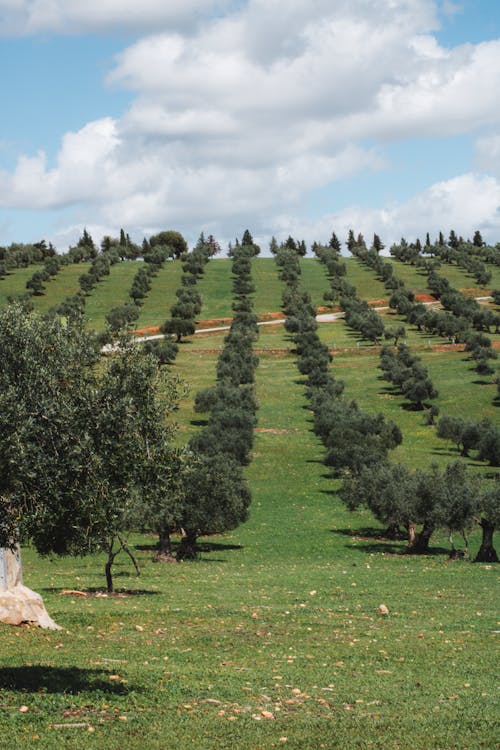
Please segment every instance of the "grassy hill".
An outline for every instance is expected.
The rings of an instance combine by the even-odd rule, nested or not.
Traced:
[[[289,341],[282,325],[260,328],[256,389],[260,405],[253,460],[246,473],[253,497],[249,522],[227,535],[203,539],[199,562],[171,565],[152,562],[156,538],[142,534],[132,537],[143,571],[137,580],[125,557],[118,565],[116,582],[122,593],[114,597],[104,596],[104,557],[42,560],[30,549],[24,550],[25,583],[42,594],[50,614],[64,627],[60,633],[0,626],[0,726],[13,744],[41,748],[163,748],[174,743],[193,748],[264,750],[275,747],[310,749],[491,748],[498,740],[498,711],[495,657],[498,635],[498,566],[448,561],[446,535],[434,536],[430,555],[414,559],[401,554],[405,544],[386,540],[377,522],[367,512],[350,514],[336,496],[337,485],[322,463],[323,448],[311,430],[311,419]],[[401,426],[405,440],[392,457],[411,466],[443,465],[457,456],[452,446],[440,440],[418,412],[410,412],[379,377],[377,348],[358,340],[342,321],[320,325],[321,338],[338,351],[331,368],[346,384],[346,393],[368,411],[382,411]],[[443,413],[498,420],[495,385],[488,378],[478,379],[464,353],[432,345],[444,343],[409,329],[408,342],[416,346],[440,394],[437,401]],[[180,443],[199,428],[192,404],[196,390],[214,383],[216,358],[225,333],[202,334],[183,342],[172,370],[191,387],[177,414]],[[116,265],[86,300],[87,322],[102,330],[107,309],[126,300],[137,262]],[[211,260],[199,287],[203,300],[202,320],[231,316],[230,260]],[[161,324],[168,315],[180,277],[180,264],[172,261],[158,275],[141,311],[140,326]],[[272,259],[254,259],[255,307],[260,315],[280,310],[282,288]],[[82,266],[64,268],[34,305],[44,310],[72,291]],[[349,258],[348,277],[365,299],[383,299],[388,295],[373,273]],[[323,267],[311,258],[302,264],[302,283],[318,307],[328,283]],[[23,269],[0,281],[1,299],[21,288],[34,269]],[[397,264],[397,273],[418,291],[427,292],[424,278],[413,268]],[[459,269],[452,268],[454,285],[475,286]],[[470,459],[470,467],[487,474],[489,468]],[[471,534],[471,554],[478,549],[479,533]],[[388,616],[377,613],[382,602],[389,608]]]

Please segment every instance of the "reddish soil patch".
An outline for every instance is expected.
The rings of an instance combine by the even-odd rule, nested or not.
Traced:
[[[335,312],[339,312],[341,311],[339,306],[337,305],[334,305],[330,306],[320,306],[316,308],[316,314],[327,314]]]
[[[453,344],[435,345],[431,345],[432,351],[442,352],[455,351],[464,351],[465,345],[462,343],[458,344]]]
[[[281,312],[267,312],[260,315],[259,316],[259,321],[262,321],[279,320],[284,318],[284,314]]]
[[[138,336],[151,335],[155,335],[160,333],[160,326],[152,326],[148,327],[142,328],[135,330],[134,335]]]
[[[435,297],[429,294],[423,293],[419,294],[415,294],[415,301],[418,302],[425,303],[423,302],[428,302],[430,303],[439,301],[435,298]]]
[[[375,307],[384,307],[388,306],[388,300],[384,299],[379,299],[377,300],[373,300],[368,302],[369,305]]]
[[[478,297],[491,296],[492,290],[488,289],[476,288],[465,288],[460,290],[465,296],[470,297]]]
[[[229,326],[232,322],[232,318],[228,317],[223,318],[211,319],[197,321],[197,328],[199,329],[217,327],[225,326]]]

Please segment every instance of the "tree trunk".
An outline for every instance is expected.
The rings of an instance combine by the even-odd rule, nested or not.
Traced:
[[[400,528],[399,523],[391,523],[383,533],[384,537],[391,540],[397,540],[404,539],[404,535]]]
[[[111,569],[113,562],[114,557],[109,556],[107,561],[105,565],[105,571],[107,587],[107,593],[114,593],[114,589],[113,584]]]
[[[114,589],[111,569],[115,559],[117,555],[121,548],[120,546],[117,551],[113,551],[115,540],[114,536],[109,545],[108,550],[108,557],[107,561],[105,565],[105,571],[107,587],[107,593],[114,593]]]
[[[159,535],[158,546],[156,554],[154,559],[157,561],[170,561],[174,560],[170,532],[170,527],[163,527],[160,531]]]
[[[130,558],[133,564],[138,578],[140,575],[140,569],[137,561],[134,555],[130,549],[126,541],[122,537],[118,535],[118,539],[120,543],[120,549],[123,549]]]
[[[416,535],[416,524],[412,523],[410,523],[407,527],[408,539],[408,543],[407,552],[408,552],[413,549],[414,545],[415,545]]]
[[[426,522],[419,533],[415,536],[415,528],[413,531],[413,541],[410,540],[410,532],[409,535],[409,542],[407,550],[406,549],[407,554],[427,554],[430,539],[434,530],[434,527]]]
[[[181,542],[179,548],[177,552],[177,561],[196,559],[197,554],[196,549],[197,533],[189,531],[184,533],[182,537]]]
[[[158,546],[158,550],[159,554],[168,556],[172,556],[172,546],[170,532],[170,527],[164,527],[160,530],[159,537]]]
[[[474,562],[480,562],[497,563],[499,560],[497,553],[493,545],[493,536],[495,528],[494,524],[493,524],[483,518],[480,523],[482,530],[482,540],[481,545]]]

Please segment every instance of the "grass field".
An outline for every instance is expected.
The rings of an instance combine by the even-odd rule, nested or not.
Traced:
[[[172,261],[165,264],[162,269],[158,272],[157,276],[152,279],[152,285],[147,297],[145,298],[137,324],[138,328],[161,325],[170,317],[170,308],[177,301],[176,292],[181,285],[182,267],[180,261]]]
[[[404,543],[387,541],[369,513],[350,514],[337,498],[338,481],[331,479],[321,461],[323,449],[313,433],[303,387],[283,326],[262,328],[256,346],[261,351],[256,383],[260,407],[252,462],[245,472],[254,497],[248,522],[229,534],[204,539],[199,561],[177,565],[152,562],[156,538],[139,534],[132,537],[143,572],[137,579],[125,557],[116,564],[118,596],[105,596],[103,557],[42,560],[30,549],[23,550],[25,584],[42,594],[50,614],[64,628],[59,633],[0,625],[0,728],[10,745],[35,748],[159,750],[174,744],[199,750],[291,748],[297,749],[489,750],[499,743],[498,679],[499,566],[448,560],[446,535],[433,536],[430,555],[413,559],[402,554]],[[401,426],[405,440],[392,457],[413,466],[424,466],[435,460],[442,465],[456,457],[453,447],[438,439],[419,413],[410,411],[379,377],[377,348],[360,345],[341,321],[319,326],[322,340],[352,348],[333,357],[332,371],[346,383],[346,396],[357,399],[364,410],[382,411]],[[440,393],[437,401],[443,413],[498,420],[493,384],[480,385],[463,353],[425,349],[418,351]],[[214,382],[216,359],[224,333],[197,335],[182,344],[173,369],[191,388],[176,414],[180,443],[199,428],[199,416],[193,412],[193,394]],[[218,311],[230,308],[230,298],[212,290],[229,287],[229,264],[223,260],[210,263],[200,285],[207,317],[220,317]],[[271,260],[254,260],[258,312],[279,311],[282,287]],[[151,322],[177,286],[180,268],[172,263],[158,275],[140,317]],[[303,283],[318,300],[327,283],[322,267],[309,259],[303,262]],[[349,277],[370,299],[377,288],[373,275],[353,261]],[[123,276],[121,285],[113,270],[106,304],[126,297],[132,278]],[[95,292],[94,321],[104,314],[104,281]],[[479,548],[478,531],[471,535],[471,554]],[[377,614],[383,602],[390,614]],[[418,334],[410,331],[411,343],[417,343]],[[489,470],[470,461],[471,469]]]
[[[114,307],[130,302],[129,292],[134,277],[138,269],[143,265],[143,261],[128,261],[111,266],[109,275],[102,278],[86,298],[85,309],[85,316],[88,326],[99,332],[105,330],[105,315]]]

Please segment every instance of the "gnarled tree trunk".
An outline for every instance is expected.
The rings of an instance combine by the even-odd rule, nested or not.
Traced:
[[[173,561],[174,559],[170,532],[171,532],[170,527],[165,527],[160,530],[159,536],[158,547],[154,560],[158,561]]]
[[[196,550],[197,532],[187,531],[182,536],[180,545],[177,552],[177,560],[181,561],[188,559],[196,559],[197,554]]]
[[[493,536],[495,528],[495,525],[485,519],[482,519],[479,524],[482,529],[482,540],[480,548],[473,562],[486,562],[490,563],[495,562],[500,562],[496,551],[493,545]]]
[[[425,522],[419,534],[415,534],[415,529],[413,529],[413,536],[409,538],[409,543],[406,552],[409,554],[427,554],[430,540],[435,527]]]

